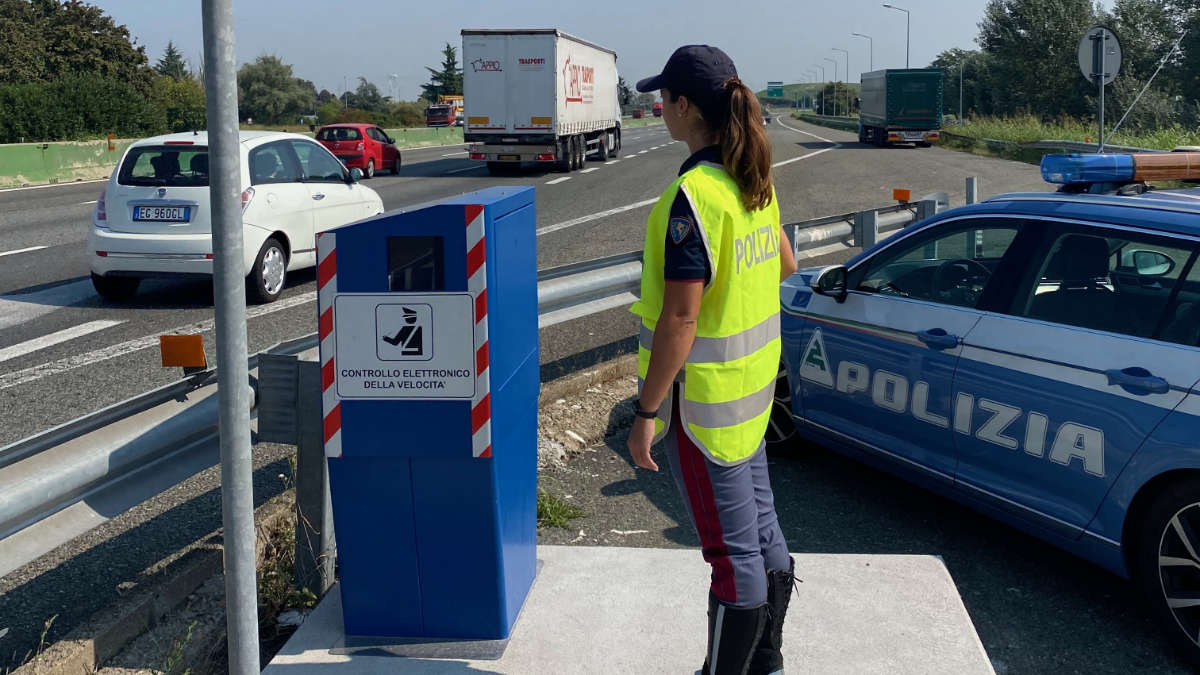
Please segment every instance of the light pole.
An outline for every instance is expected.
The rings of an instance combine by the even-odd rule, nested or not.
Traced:
[[[836,59],[825,57],[824,60],[829,61],[834,64],[834,69],[835,71],[833,84],[834,92],[834,116],[837,117],[837,69],[838,63]]]
[[[812,77],[812,83],[818,83],[820,78],[820,73],[815,69],[810,69],[806,72]],[[810,102],[815,112],[816,108],[816,97],[810,94],[811,101]]]
[[[958,123],[960,126],[964,124],[963,115],[963,69],[965,65],[966,58],[965,57],[958,63],[959,77],[959,98]]]
[[[393,97],[393,102],[398,101],[398,84],[399,75],[394,73],[388,76],[392,87]]]
[[[824,96],[824,86],[826,79],[825,69],[823,65],[819,64],[815,64],[815,67],[820,69],[821,73],[820,98],[821,102],[821,110],[820,114],[824,115],[826,111],[826,102]]]
[[[846,60],[845,79],[849,84],[849,51],[841,48],[831,48],[833,51],[840,52],[845,55]],[[847,117],[850,114],[849,95],[847,95],[847,105],[845,106],[845,110]]]
[[[869,71],[874,71],[873,60],[873,38],[868,35],[856,32],[851,34],[858,37],[867,39],[869,42]]]
[[[909,68],[910,38],[910,14],[909,10],[895,6],[889,3],[885,3],[881,6],[903,12],[906,14],[906,68]]]

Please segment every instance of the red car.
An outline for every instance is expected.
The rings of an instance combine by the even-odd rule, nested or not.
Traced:
[[[377,170],[390,170],[393,175],[398,175],[401,165],[401,154],[394,141],[377,125],[361,123],[340,123],[325,125],[316,131],[315,138],[341,160],[347,168],[358,168],[362,170],[365,178],[372,178]]]

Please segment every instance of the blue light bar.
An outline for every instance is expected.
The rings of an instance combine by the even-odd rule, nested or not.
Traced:
[[[1042,157],[1041,170],[1043,179],[1047,182],[1057,184],[1101,183],[1108,182],[1128,182],[1134,180],[1135,166],[1133,156],[1128,154],[1048,154]]]

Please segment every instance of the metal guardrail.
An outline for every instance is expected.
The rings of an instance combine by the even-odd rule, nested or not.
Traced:
[[[217,434],[216,368],[171,383],[0,448],[0,576],[20,567],[111,517],[169,488],[174,482],[147,489],[155,471],[167,474],[168,465],[181,463],[199,470],[214,463]],[[629,304],[640,284],[642,253],[637,251],[540,270],[538,276],[539,328]],[[936,212],[944,196],[939,199],[824,217],[784,226],[798,255],[829,244],[870,245],[880,233],[894,230]],[[249,358],[250,369],[256,369],[262,359],[299,354],[318,346],[316,333],[277,344]],[[104,493],[106,515],[71,516],[66,511],[83,501]],[[282,389],[299,385],[287,381],[257,382],[252,375],[250,388],[267,387]],[[130,481],[142,484],[127,497],[109,494],[124,489]],[[214,455],[212,462],[183,457],[179,454],[204,455]],[[279,429],[262,430],[272,437]],[[175,467],[172,480],[181,480]]]
[[[1024,149],[1059,150],[1069,153],[1095,153],[1099,146],[1095,143],[1088,143],[1076,141],[1050,139],[1030,142],[1020,142],[971,136],[952,132],[942,129],[941,136],[960,142],[976,142],[986,144],[990,149],[1001,150],[1013,148]],[[1156,153],[1168,151],[1157,149],[1118,145],[1106,143],[1105,147],[1106,151],[1121,153],[1150,152]]]

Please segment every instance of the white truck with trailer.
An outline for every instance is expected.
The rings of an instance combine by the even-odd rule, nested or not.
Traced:
[[[554,29],[476,30],[462,30],[462,54],[464,66],[464,136],[471,160],[486,161],[490,172],[498,174],[523,162],[552,163],[561,171],[581,170],[588,154],[601,161],[617,156],[621,145],[621,120],[615,52]]]

